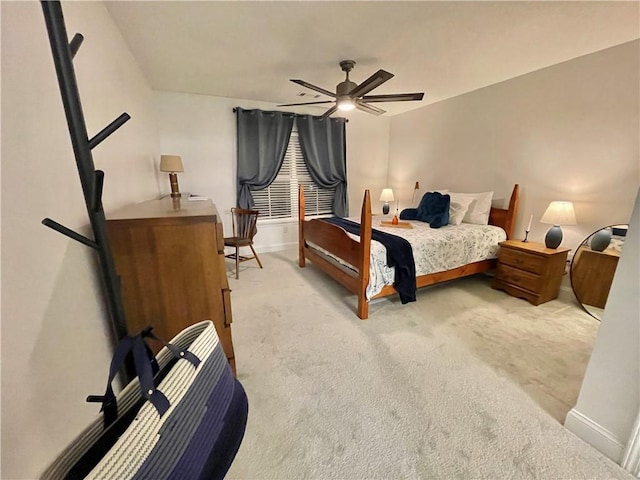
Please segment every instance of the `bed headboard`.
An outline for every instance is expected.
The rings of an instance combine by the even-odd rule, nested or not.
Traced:
[[[492,225],[498,226],[504,229],[507,235],[507,239],[511,239],[513,236],[513,232],[517,216],[519,200],[519,185],[515,184],[511,195],[508,208],[504,209],[492,207],[490,213],[489,220],[489,224]]]

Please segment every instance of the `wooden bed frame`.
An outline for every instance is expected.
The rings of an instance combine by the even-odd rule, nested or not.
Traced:
[[[307,259],[358,297],[357,315],[361,319],[368,319],[368,302],[366,298],[366,288],[369,282],[372,221],[370,191],[365,190],[361,212],[361,226],[360,241],[352,240],[343,228],[318,219],[304,220],[305,202],[303,188],[299,186],[299,222],[298,226],[299,240],[299,267],[305,267]],[[488,259],[449,270],[415,277],[418,288],[490,270],[496,267],[496,259]],[[519,203],[519,185],[515,183],[511,196],[508,209],[491,208],[489,220],[489,224],[501,227],[505,230],[508,239],[512,237]],[[355,268],[353,272],[339,266],[328,257],[309,247],[307,242],[311,242],[343,260]],[[373,299],[391,295],[397,293],[394,287],[387,285]]]

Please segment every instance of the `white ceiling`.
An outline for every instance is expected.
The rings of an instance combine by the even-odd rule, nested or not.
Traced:
[[[380,68],[396,76],[370,93],[377,94],[426,92],[423,102],[375,103],[391,115],[413,109],[625,42],[640,38],[640,3],[636,1],[575,1],[489,2],[311,1],[227,1],[174,2],[156,1],[104,2],[153,89],[283,103],[330,99],[291,82],[292,78],[301,79],[331,91],[345,78],[338,64],[340,60],[351,59],[357,61],[350,80],[360,83]]]

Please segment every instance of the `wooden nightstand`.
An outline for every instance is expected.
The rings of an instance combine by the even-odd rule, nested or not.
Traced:
[[[525,242],[514,240],[508,240],[500,243],[498,263],[494,279],[492,284],[492,288],[503,290],[513,296],[525,299],[534,305],[538,305],[554,299],[558,296],[560,284],[565,270],[567,256],[570,249],[561,247],[554,249],[546,248],[544,244],[533,242]]]
[[[605,308],[605,306],[620,256],[620,252],[613,249],[608,249],[602,252],[592,250],[587,246],[581,246],[576,253],[572,265],[571,277],[572,285],[578,299],[582,304],[593,306],[599,308]]]

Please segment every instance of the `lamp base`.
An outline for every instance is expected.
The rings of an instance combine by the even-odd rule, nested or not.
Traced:
[[[384,215],[387,215],[389,213],[390,207],[389,203],[385,203],[383,206],[382,211]]]
[[[179,198],[181,197],[181,193],[179,192],[179,188],[178,184],[177,175],[174,171],[169,174],[171,190],[171,197],[174,198]]]
[[[552,249],[556,249],[561,244],[563,236],[562,231],[559,225],[553,225],[548,231],[545,237],[545,247]]]

